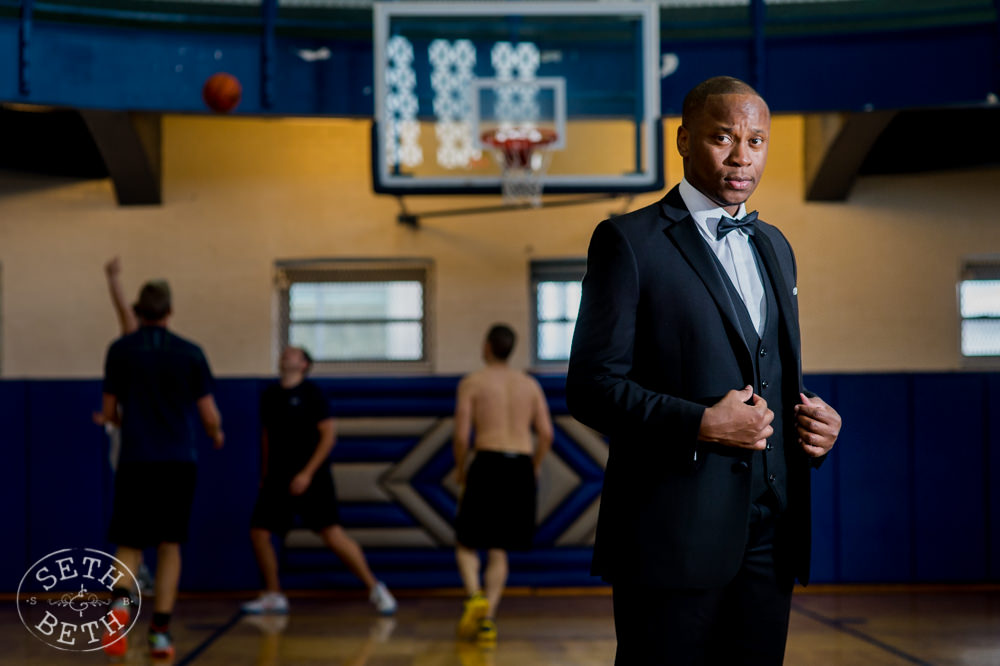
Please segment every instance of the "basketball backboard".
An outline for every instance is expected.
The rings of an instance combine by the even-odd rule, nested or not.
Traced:
[[[655,191],[663,188],[662,131],[660,117],[659,37],[658,5],[638,2],[376,2],[374,5],[375,115],[372,138],[374,191],[398,195],[500,193],[504,161],[494,158],[497,131],[507,129],[541,137],[536,150],[547,151],[544,171],[540,176],[545,193],[623,193]]]

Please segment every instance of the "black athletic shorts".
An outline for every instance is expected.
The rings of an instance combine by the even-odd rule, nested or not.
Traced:
[[[141,549],[163,543],[182,543],[187,540],[189,524],[197,477],[197,466],[195,462],[180,461],[140,462],[120,462],[115,477],[115,491],[112,515],[108,533],[108,540],[115,545]]]
[[[284,534],[297,525],[316,531],[339,524],[339,511],[333,479],[328,466],[322,466],[314,475],[311,484],[302,495],[294,496],[289,493],[290,479],[276,479],[266,478],[259,492],[251,520],[251,527],[264,529],[276,534]]]
[[[536,482],[532,459],[529,455],[478,450],[468,472],[465,490],[460,502],[456,522],[456,541],[466,547],[480,549],[527,550],[531,548],[535,529],[536,509]]]

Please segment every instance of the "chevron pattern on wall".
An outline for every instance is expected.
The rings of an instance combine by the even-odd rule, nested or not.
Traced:
[[[456,483],[452,445],[453,421],[451,417],[378,416],[338,418],[338,440],[331,458],[343,525],[363,547],[436,548],[454,545],[453,521],[457,510],[459,488]],[[543,462],[539,482],[536,547],[589,546],[593,541],[604,466],[607,458],[607,445],[601,436],[566,414],[554,416],[555,436],[551,453]],[[290,532],[285,543],[292,548],[323,547],[318,537],[309,530],[300,529]]]

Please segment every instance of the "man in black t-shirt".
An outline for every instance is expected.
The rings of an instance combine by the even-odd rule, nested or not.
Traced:
[[[157,546],[154,612],[149,633],[150,650],[155,657],[172,657],[174,649],[168,629],[180,572],[180,543],[186,541],[196,478],[196,449],[198,420],[219,449],[224,444],[221,421],[212,393],[214,381],[201,347],[167,330],[166,325],[172,311],[169,286],[163,281],[144,284],[134,310],[140,325],[136,331],[122,336],[109,347],[105,364],[102,421],[120,425],[122,443],[115,483],[115,495],[108,539],[118,546],[117,556],[132,572],[138,571],[144,547]],[[111,611],[128,620],[133,590],[115,587]]]
[[[279,380],[266,388],[261,398],[260,410],[262,425],[262,481],[251,521],[251,540],[266,588],[259,598],[242,605],[245,613],[288,613],[288,602],[280,587],[276,554],[271,540],[272,534],[286,535],[298,515],[306,527],[316,531],[327,545],[367,587],[370,601],[382,615],[392,615],[396,609],[396,602],[384,584],[376,580],[369,568],[362,549],[341,527],[335,491],[328,458],[335,441],[335,428],[327,400],[318,386],[305,378],[313,362],[303,348],[288,347],[282,351],[279,367]]]

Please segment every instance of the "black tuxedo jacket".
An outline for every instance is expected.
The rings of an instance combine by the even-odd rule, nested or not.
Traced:
[[[608,436],[610,447],[596,535],[593,572],[612,583],[625,582],[668,588],[712,588],[726,585],[739,570],[746,545],[751,502],[751,478],[742,462],[754,464],[749,452],[698,441],[697,436],[703,412],[731,390],[755,384],[753,362],[719,266],[674,187],[659,203],[600,223],[593,234],[567,377],[567,399],[570,412],[579,420]],[[788,503],[775,551],[779,570],[807,582],[810,539],[810,460],[798,445],[793,408],[802,389],[795,264],[790,244],[776,228],[759,220],[753,242],[775,290],[779,316],[783,373],[784,452],[788,466]]]

